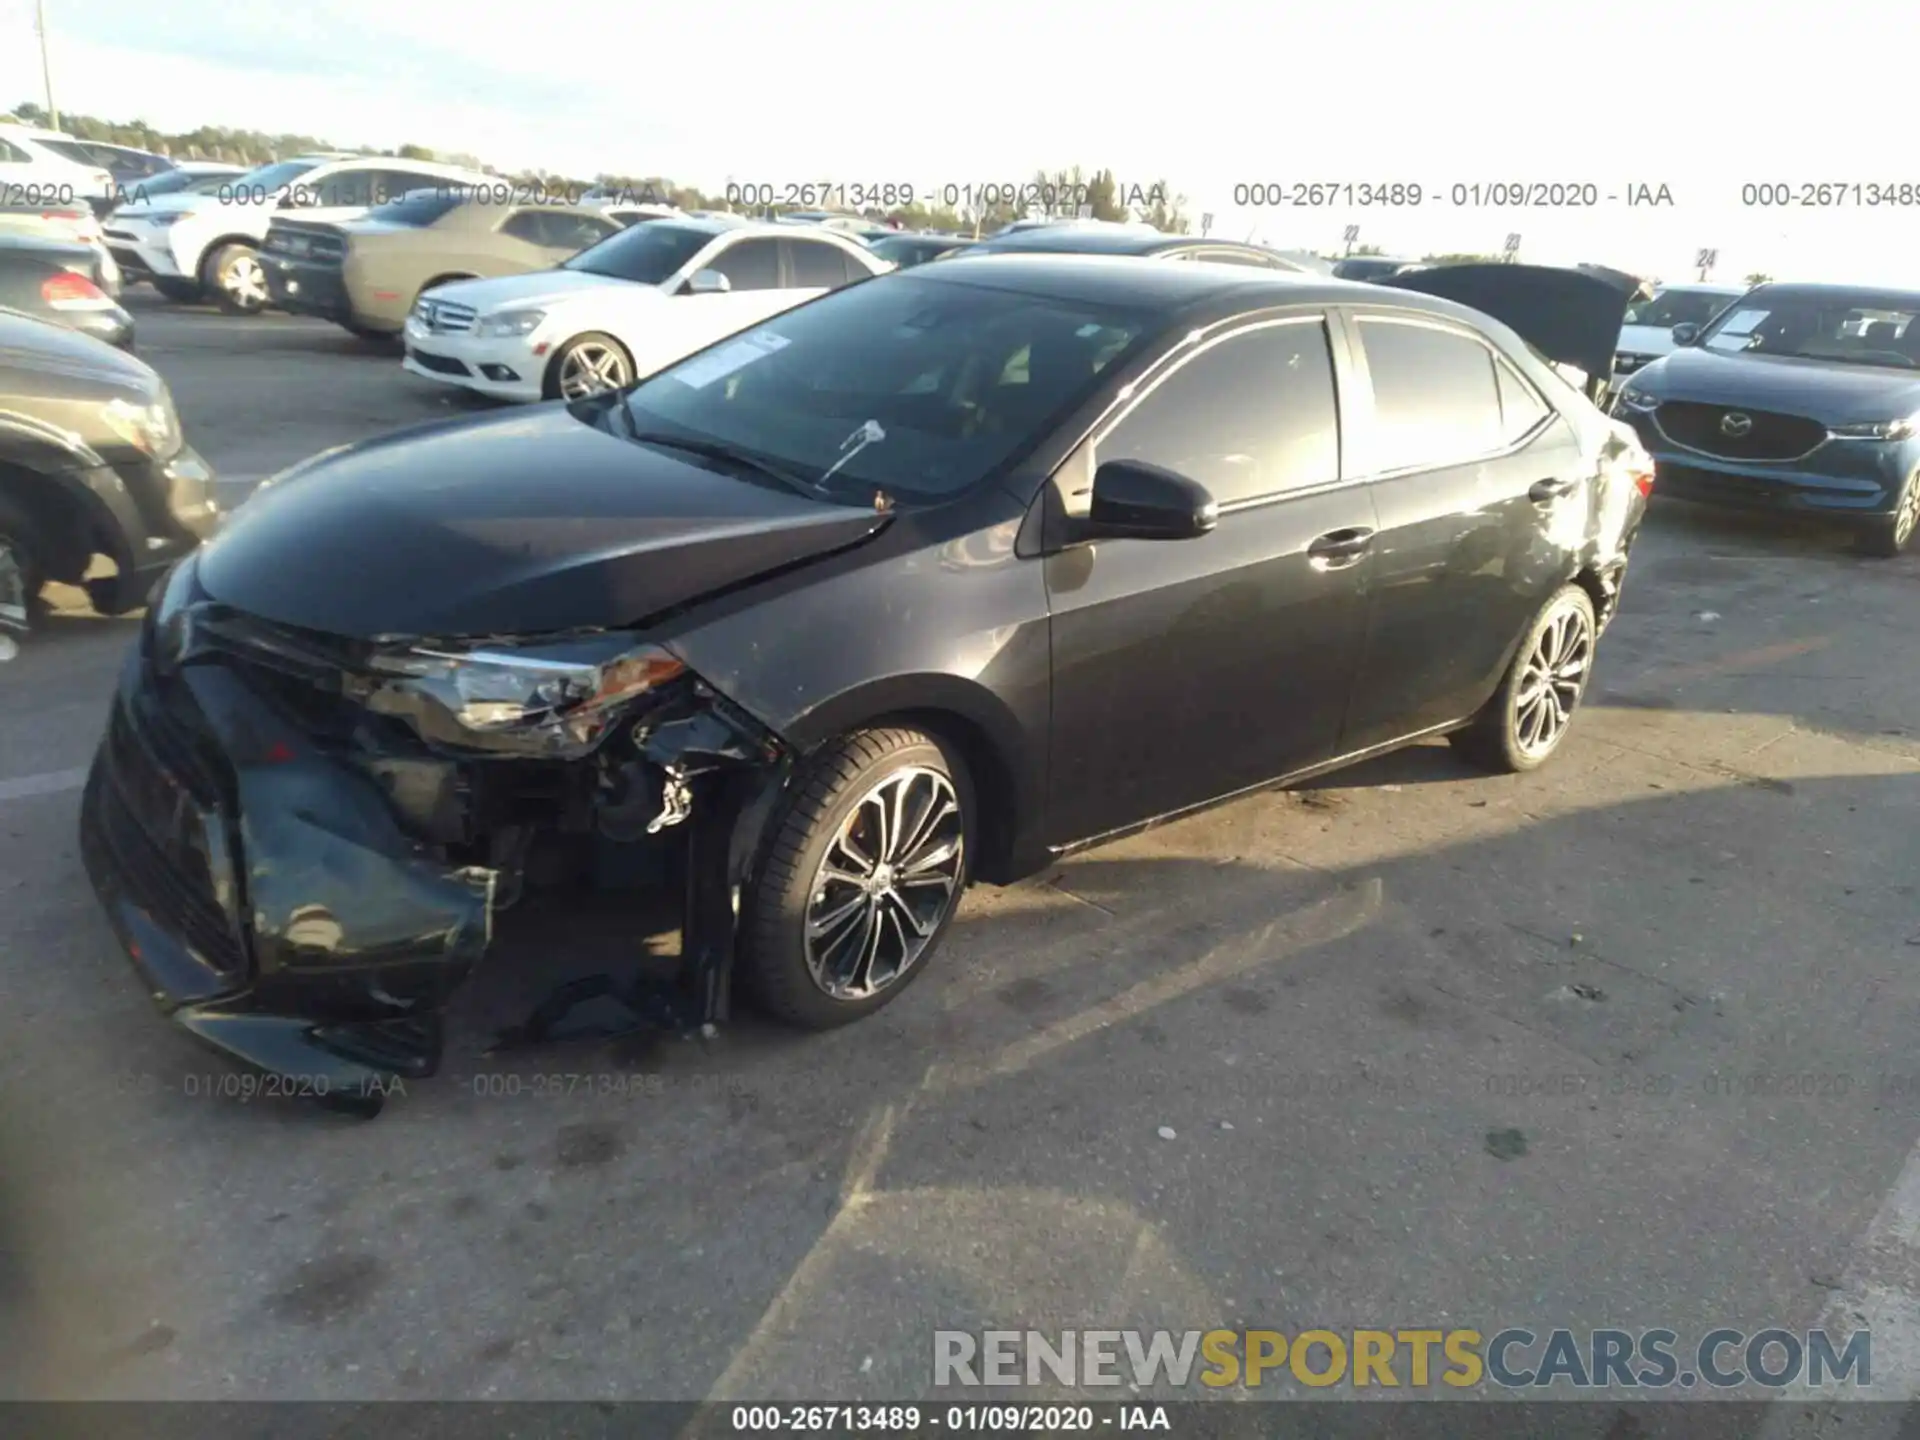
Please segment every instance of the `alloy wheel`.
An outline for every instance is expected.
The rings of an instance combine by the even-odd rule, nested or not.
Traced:
[[[235,257],[226,267],[223,277],[223,285],[232,300],[246,308],[263,308],[269,298],[264,270],[257,258],[249,252]]]
[[[1569,604],[1552,617],[1543,630],[1524,667],[1514,702],[1514,735],[1517,748],[1531,759],[1545,756],[1561,741],[1586,684],[1594,648],[1593,628],[1583,610]]]
[[[573,346],[562,363],[558,386],[565,399],[579,399],[606,391],[622,389],[631,381],[628,364],[624,356],[609,345],[591,341]]]
[[[964,824],[959,800],[949,776],[928,767],[910,766],[892,772],[873,785],[850,810],[824,854],[816,872],[805,916],[805,950],[808,969],[817,987],[836,1000],[863,1001],[898,983],[921,957],[955,901],[964,869]]]

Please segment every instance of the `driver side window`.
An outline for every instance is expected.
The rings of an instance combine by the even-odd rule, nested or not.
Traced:
[[[1185,362],[1148,393],[1096,446],[1095,465],[1118,459],[1138,460],[1174,470],[1204,485],[1222,507],[1317,485],[1339,478],[1339,442],[1333,373],[1325,322],[1317,316],[1309,320],[1262,324],[1223,338]]]

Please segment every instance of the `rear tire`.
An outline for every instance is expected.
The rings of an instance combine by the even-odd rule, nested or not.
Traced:
[[[1562,743],[1590,678],[1598,633],[1592,600],[1581,586],[1569,583],[1556,593],[1536,616],[1495,694],[1469,726],[1448,736],[1455,750],[1476,766],[1494,773],[1522,773],[1536,769],[1550,759]]]
[[[203,264],[203,283],[223,312],[239,315],[257,314],[267,307],[270,298],[264,270],[254,247],[232,242],[220,247]]]
[[[183,278],[154,276],[151,282],[156,291],[164,298],[177,303],[194,303],[204,298],[204,289],[197,280]]]
[[[967,883],[976,813],[972,788],[964,764],[935,739],[914,729],[888,728],[855,732],[823,746],[796,777],[785,805],[770,827],[764,863],[743,908],[741,969],[746,988],[771,1016],[799,1028],[824,1031],[866,1016],[888,1004],[923,972],[944,935]]]
[[[1866,553],[1877,558],[1894,558],[1906,552],[1920,528],[1920,469],[1908,476],[1891,515],[1876,518],[1861,535],[1861,544]]]
[[[47,577],[46,558],[48,551],[43,537],[29,516],[0,494],[0,634],[21,634],[29,629],[40,608],[40,594]]]

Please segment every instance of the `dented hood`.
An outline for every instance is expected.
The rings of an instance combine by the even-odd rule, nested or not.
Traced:
[[[758,576],[846,548],[875,534],[889,518],[870,509],[827,504],[617,437],[553,403],[491,417],[425,426],[322,455],[288,472],[234,514],[224,532],[200,554],[199,583],[214,600],[283,624],[354,638],[495,636],[630,625]]]
[[[1389,277],[1374,283],[1424,293],[1466,305],[1503,323],[1553,362],[1572,366],[1602,381],[1611,374],[1625,313],[1642,287],[1635,277],[1594,267],[1582,270],[1498,263],[1445,265]]]

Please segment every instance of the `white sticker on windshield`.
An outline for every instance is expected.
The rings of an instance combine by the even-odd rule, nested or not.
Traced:
[[[1091,322],[1078,328],[1075,333],[1078,338],[1089,338],[1102,332],[1105,327],[1096,322]]]
[[[733,373],[746,365],[786,347],[791,341],[770,331],[743,337],[684,364],[673,372],[672,378],[693,388],[702,388]]]

